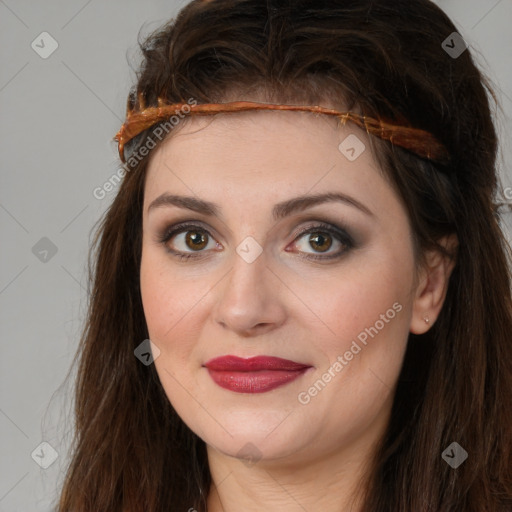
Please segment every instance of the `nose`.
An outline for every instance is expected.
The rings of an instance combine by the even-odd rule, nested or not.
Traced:
[[[250,337],[266,333],[279,327],[285,322],[286,312],[282,294],[283,284],[275,273],[268,267],[265,252],[262,252],[254,261],[246,260],[236,252],[233,258],[233,266],[223,281],[219,283],[218,296],[214,312],[214,320],[226,330],[230,330],[242,337]]]

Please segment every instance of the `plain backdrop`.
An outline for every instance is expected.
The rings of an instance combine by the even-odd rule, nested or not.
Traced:
[[[0,200],[1,257],[0,268],[1,375],[0,382],[0,512],[51,511],[55,502],[67,462],[72,420],[69,415],[72,389],[70,384],[61,388],[77,348],[87,303],[86,258],[93,226],[113,198],[114,191],[101,200],[94,198],[93,190],[104,183],[119,167],[113,137],[124,120],[126,96],[134,78],[126,57],[137,54],[137,38],[140,28],[146,34],[174,16],[187,1],[85,0],[49,0],[42,2],[23,0],[0,0],[0,157],[1,167]],[[438,0],[438,4],[448,13],[474,53],[480,66],[494,83],[503,110],[497,119],[502,141],[500,168],[504,187],[512,186],[511,145],[508,139],[512,128],[512,0]],[[509,237],[511,214],[503,213],[504,226]],[[440,45],[447,35],[440,33]]]

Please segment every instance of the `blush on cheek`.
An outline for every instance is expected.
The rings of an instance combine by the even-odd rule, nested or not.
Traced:
[[[393,301],[390,297],[368,306],[365,315],[355,313],[351,323],[338,323],[338,332],[342,332],[342,342],[331,348],[330,353],[336,353],[335,359],[343,365],[351,368],[350,373],[356,368],[367,367],[383,368],[387,364],[402,357],[406,344],[408,335],[408,318],[403,306],[399,301]],[[347,318],[350,318],[351,310],[347,310]]]
[[[141,264],[140,283],[141,295],[144,312],[149,331],[159,338],[165,338],[165,333],[169,332],[178,321],[185,313],[186,308],[190,309],[189,304],[184,304],[180,298],[187,297],[185,293],[180,291],[176,286],[176,282],[166,276],[162,272],[156,271],[157,267],[150,258],[145,256],[143,250],[143,256]]]

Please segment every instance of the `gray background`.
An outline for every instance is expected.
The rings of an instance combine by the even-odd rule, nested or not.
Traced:
[[[66,467],[72,424],[72,380],[64,382],[77,347],[86,308],[86,257],[93,225],[111,201],[115,190],[100,201],[93,196],[93,190],[103,185],[118,169],[115,146],[111,141],[124,119],[126,95],[134,77],[125,56],[137,54],[137,35],[142,25],[144,35],[175,15],[187,1],[86,0],[31,2],[27,0],[0,0],[0,145],[1,149],[0,224],[2,245],[0,271],[1,372],[0,391],[0,512],[50,511]],[[502,142],[500,166],[504,187],[512,186],[512,169],[509,164],[512,150],[508,135],[512,127],[512,30],[512,0],[438,0],[438,4],[447,12],[471,47],[480,65],[493,81],[503,109],[497,117]],[[43,441],[49,443],[59,456],[46,470],[35,462],[49,463],[52,450],[46,447],[38,448]],[[34,40],[38,52],[43,54],[51,49],[51,40],[41,32],[48,32],[58,44],[56,51],[43,59],[31,45]],[[509,237],[511,215],[505,212],[502,216]],[[440,44],[447,35],[440,34]]]

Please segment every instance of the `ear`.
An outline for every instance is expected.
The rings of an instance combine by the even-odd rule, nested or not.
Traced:
[[[443,305],[446,295],[450,276],[455,265],[458,242],[456,235],[450,235],[440,240],[439,243],[448,250],[452,257],[443,254],[437,250],[428,251],[425,255],[425,262],[419,273],[417,288],[416,288],[410,327],[410,332],[414,334],[423,334],[428,331],[438,317]]]

